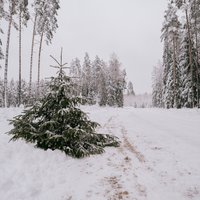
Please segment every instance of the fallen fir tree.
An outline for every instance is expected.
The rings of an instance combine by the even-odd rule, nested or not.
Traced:
[[[71,96],[72,83],[70,77],[66,76],[63,69],[65,64],[62,64],[62,51],[60,64],[56,59],[52,57],[57,63],[59,70],[57,77],[52,77],[51,79],[49,88],[50,90],[46,96],[34,105],[28,109],[23,111],[23,114],[15,117],[10,123],[15,127],[7,133],[13,136],[11,140],[23,139],[27,142],[34,143],[36,147],[41,148],[45,150],[49,149],[54,150],[58,149],[73,157],[79,158],[91,155],[92,154],[99,154],[104,152],[104,147],[109,146],[119,147],[119,142],[117,137],[106,134],[99,134],[94,130],[100,125],[97,123],[89,120],[87,115],[78,106],[83,99],[79,97]]]

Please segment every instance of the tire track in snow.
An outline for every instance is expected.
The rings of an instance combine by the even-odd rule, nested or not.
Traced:
[[[126,129],[123,127],[121,127],[121,133],[122,131],[124,142],[123,140],[124,146],[125,148],[135,155],[137,159],[141,162],[145,162],[145,159],[143,154],[138,151],[136,147],[135,147],[133,143],[130,142],[128,138]]]
[[[122,200],[126,200],[130,199],[129,192],[125,189],[123,185],[123,181],[121,180],[122,176],[126,171],[127,170],[126,165],[126,164],[129,160],[128,157],[123,160],[123,158],[118,162],[117,163],[112,160],[115,156],[119,156],[117,154],[113,154],[112,158],[108,158],[108,166],[114,168],[114,170],[120,171],[120,175],[118,175],[119,173],[118,174],[106,177],[104,177],[103,181],[103,185],[105,186],[107,185],[104,196],[105,196],[105,199],[110,200],[117,200],[121,199]],[[115,116],[111,116],[103,126],[103,129],[107,129],[108,133],[111,134],[113,133],[114,128],[116,128],[115,122],[113,122],[116,118],[117,116],[113,115]]]
[[[113,116],[108,119],[107,123],[102,127],[106,129],[107,129],[110,134],[111,134],[117,129],[121,136],[122,140],[121,146],[118,149],[118,154],[113,155],[113,157],[108,159],[109,160],[108,165],[113,167],[120,175],[105,177],[103,181],[105,185],[109,185],[107,186],[113,191],[107,190],[105,195],[106,199],[112,200],[116,200],[120,199],[124,200],[128,199],[133,200],[138,200],[138,196],[140,200],[147,199],[147,194],[146,187],[138,182],[137,175],[135,174],[134,165],[130,154],[133,154],[135,158],[136,157],[140,164],[141,163],[145,163],[145,159],[143,154],[139,152],[132,142],[130,142],[128,137],[127,135],[127,131],[124,127],[120,125],[120,130],[118,123],[114,120],[118,117],[117,116]],[[113,162],[113,159],[116,155],[118,162]],[[130,188],[130,184],[131,182],[131,186]],[[126,186],[129,185],[129,187]]]

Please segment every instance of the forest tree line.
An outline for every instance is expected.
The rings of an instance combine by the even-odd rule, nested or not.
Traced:
[[[5,53],[2,49],[2,42],[0,39],[0,59],[5,59],[5,67],[1,66],[1,71],[5,70],[3,79],[0,79],[0,106],[3,107],[18,106],[22,104],[27,105],[34,102],[44,96],[48,89],[48,80],[41,80],[40,70],[41,66],[42,48],[44,40],[48,46],[51,42],[58,26],[57,17],[60,6],[60,0],[34,0],[30,1],[26,0],[0,0],[0,22],[7,22],[8,28],[7,32],[0,27],[0,34],[7,34],[6,48]],[[125,70],[121,70],[121,65],[116,55],[112,55],[108,63],[108,64],[97,56],[94,61],[90,60],[88,53],[86,52],[82,66],[78,58],[73,60],[69,68],[69,74],[72,78],[73,84],[73,95],[81,96],[85,98],[89,104],[93,104],[97,103],[100,105],[119,106],[119,107],[123,106],[123,94],[126,87],[126,83],[125,78],[126,74]],[[23,38],[22,29],[27,27],[28,22],[30,19],[32,23],[28,23],[32,26],[32,40],[30,48],[29,77],[29,82],[25,81],[22,76],[22,69],[23,71],[22,61],[23,57],[22,52],[22,42]],[[18,70],[18,80],[8,80],[8,71],[12,70],[12,66],[9,66],[9,54],[10,40],[12,36],[12,28],[15,28],[18,32],[18,38],[19,42],[18,51],[19,55]],[[32,77],[33,67],[34,52],[37,52],[38,56],[37,65],[37,81],[33,82]],[[128,94],[134,94],[132,82],[128,82]],[[37,46],[35,42],[39,40],[39,44]]]
[[[85,54],[82,64],[79,58],[73,59],[70,64],[68,69],[65,69],[70,77],[71,77],[72,85],[70,92],[72,96],[77,96],[81,97],[86,100],[83,103],[91,105],[97,104],[101,106],[106,106],[123,107],[124,103],[124,94],[126,89],[127,95],[135,95],[132,82],[126,82],[126,71],[123,69],[121,69],[121,64],[115,53],[110,58],[108,62],[106,62],[98,57],[97,55],[93,61],[90,58],[88,53]],[[31,97],[29,91],[29,83],[24,80],[21,81],[21,100],[20,104],[29,105],[44,97],[48,93],[49,89],[49,78],[44,80],[40,80],[40,87],[38,88],[37,82],[33,82],[31,87]],[[19,81],[14,81],[13,79],[8,82],[7,101],[7,106],[19,106],[18,90],[19,92]],[[3,80],[0,79],[0,107],[3,107],[3,97],[4,93]]]
[[[165,12],[164,21],[162,29],[162,33],[161,38],[163,42],[164,46],[163,57],[162,62],[155,66],[153,72],[153,92],[152,96],[153,100],[153,106],[157,107],[172,108],[180,108],[185,107],[189,108],[200,107],[200,0],[172,0],[169,1],[167,10]]]

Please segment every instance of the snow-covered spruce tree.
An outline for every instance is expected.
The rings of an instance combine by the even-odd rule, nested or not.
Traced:
[[[82,96],[86,99],[89,104],[93,104],[93,100],[92,85],[92,65],[90,60],[89,55],[88,53],[85,53],[84,62],[83,61],[82,75],[81,79],[82,85]]]
[[[70,65],[70,70],[69,74],[72,79],[73,86],[72,95],[79,96],[81,95],[81,67],[80,60],[77,58],[76,58],[73,60],[72,61]]]
[[[10,107],[16,107],[18,102],[17,97],[18,95],[17,84],[14,80],[13,78],[9,83],[8,81],[8,86],[7,101],[7,106]]]
[[[106,63],[102,60],[101,61],[101,68],[99,76],[99,80],[101,80],[99,86],[99,95],[98,104],[101,106],[106,106],[107,102],[107,94],[108,96],[107,88],[108,90],[107,86],[108,72],[108,71]]]
[[[24,111],[24,113],[14,118],[11,123],[14,127],[8,134],[13,136],[11,140],[23,139],[27,142],[35,143],[35,146],[45,150],[49,149],[54,150],[58,149],[73,157],[79,158],[93,154],[99,154],[104,152],[104,147],[109,146],[119,146],[119,143],[116,137],[105,134],[96,134],[95,128],[100,124],[90,121],[85,113],[79,108],[77,106],[82,100],[78,97],[71,97],[70,94],[72,84],[70,79],[64,72],[62,62],[59,65],[59,72],[57,77],[52,77],[50,83],[50,92],[36,104],[29,109]]]
[[[164,102],[164,107],[167,108],[171,108],[172,106],[171,102],[172,102],[170,98],[171,95],[170,95],[167,82],[168,82],[169,73],[171,64],[173,62],[172,59],[172,54],[169,47],[168,36],[165,41],[164,39],[164,44],[163,61],[163,67],[164,65],[163,74],[163,83],[162,100],[163,104]]]
[[[101,59],[97,56],[96,55],[95,59],[92,64],[92,82],[91,86],[94,102],[94,103],[99,102],[99,95],[100,95],[99,93],[101,81],[102,76],[101,78],[102,63]]]
[[[163,91],[163,67],[161,63],[162,62],[158,62],[157,66],[154,67],[152,75],[152,103],[153,107],[159,107],[159,108],[163,107],[162,97]]]
[[[179,38],[180,26],[180,22],[178,21],[178,17],[176,13],[176,7],[172,4],[168,4],[168,8],[165,12],[165,17],[164,15],[165,20],[163,24],[162,33],[161,39],[164,41],[164,52],[163,56],[164,74],[163,79],[164,77],[163,94],[163,102],[165,103],[165,107],[170,108],[174,108],[172,107],[179,108],[180,106],[180,75],[178,67],[178,55],[177,57],[178,51]]]
[[[25,106],[28,105],[28,97],[29,99],[28,92],[28,83],[24,80],[22,78],[21,83],[21,104]],[[19,85],[18,82],[17,85]]]
[[[123,93],[123,92],[125,88],[125,78],[126,74],[124,70],[123,71],[120,69],[121,65],[116,55],[117,54],[113,54],[110,59],[109,64],[109,70],[108,91],[108,99],[107,97],[108,105],[110,106],[114,106],[123,107],[124,100]]]
[[[135,93],[133,88],[133,84],[130,80],[128,83],[127,90],[127,95],[131,95],[135,96]]]
[[[192,34],[192,23],[190,10],[193,0],[174,0],[178,8],[184,13],[185,17],[185,21],[186,21],[184,25],[185,27],[185,34],[187,34],[188,41],[189,57],[189,64],[192,76],[191,74],[191,106],[192,108],[196,106],[197,106],[196,101],[195,93],[198,91],[194,89],[196,84],[193,74],[194,72],[196,76],[196,64],[193,63],[197,56],[193,57],[194,42]],[[196,77],[197,79],[197,76]]]
[[[179,68],[181,69],[181,78],[182,82],[181,87],[181,103],[182,107],[187,107],[192,108],[197,105],[197,95],[196,91],[197,85],[197,81],[195,72],[196,64],[195,60],[196,56],[196,52],[194,47],[194,43],[191,41],[189,42],[189,39],[188,35],[186,31],[183,31],[183,37],[181,43],[180,52],[180,56],[179,60],[180,60]],[[190,51],[192,56],[192,63],[190,60]],[[192,49],[189,48],[189,43],[190,43],[192,47]],[[191,62],[192,66],[190,64]]]

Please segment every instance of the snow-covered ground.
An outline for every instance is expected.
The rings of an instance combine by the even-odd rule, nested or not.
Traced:
[[[0,109],[0,200],[116,200],[120,199],[139,200],[200,200],[200,110],[173,110],[151,109],[136,109],[128,107],[122,109],[114,108],[84,107],[85,111],[89,112],[90,118],[100,123],[102,126],[98,131],[102,133],[114,134],[120,138],[122,145],[118,148],[106,148],[106,152],[102,155],[98,155],[78,160],[67,156],[59,151],[44,151],[39,149],[35,149],[32,144],[27,144],[23,141],[9,142],[10,137],[4,133],[11,129],[7,120],[20,113],[20,109]]]

